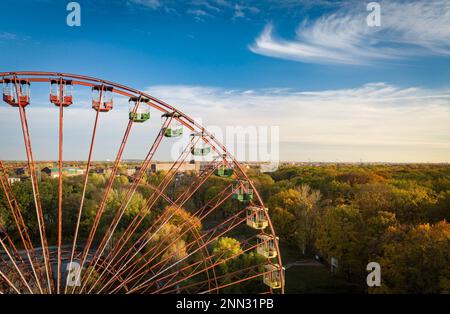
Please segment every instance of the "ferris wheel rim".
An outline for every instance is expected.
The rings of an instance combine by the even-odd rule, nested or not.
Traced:
[[[257,202],[261,208],[265,208],[264,203],[260,195],[253,182],[248,175],[241,164],[214,135],[210,133],[207,129],[183,112],[163,101],[147,93],[137,89],[110,81],[88,76],[82,75],[59,72],[29,71],[16,71],[12,72],[4,72],[0,73],[0,83],[3,83],[7,78],[11,77],[31,82],[42,83],[50,82],[56,78],[65,79],[70,78],[73,84],[83,86],[90,87],[100,84],[114,87],[112,92],[126,97],[144,97],[151,101],[145,103],[162,112],[171,114],[175,113],[179,115],[176,119],[191,131],[198,131],[202,133],[203,141],[206,137],[213,142],[208,142],[216,152],[222,151],[222,155],[231,160],[234,165],[239,171],[252,189],[256,197]],[[281,271],[283,267],[278,241],[275,241],[275,246],[277,253],[277,261]],[[277,237],[269,214],[265,213],[268,223],[271,236]],[[282,278],[282,282],[281,293],[284,293],[285,284],[284,279],[284,272],[280,271]]]

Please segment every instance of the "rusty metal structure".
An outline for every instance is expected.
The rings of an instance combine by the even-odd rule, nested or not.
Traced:
[[[0,209],[9,212],[15,224],[11,226],[0,226],[0,293],[51,294],[76,293],[222,293],[232,286],[250,283],[262,293],[284,293],[284,272],[277,238],[269,216],[270,210],[265,207],[259,194],[243,167],[211,133],[183,112],[144,92],[109,81],[80,75],[49,72],[0,72],[4,102],[18,111],[32,189],[34,208],[21,208],[14,194],[4,162],[0,161],[0,184],[8,205]],[[33,153],[31,133],[27,118],[27,106],[34,105],[29,91],[36,84],[50,84],[50,102],[59,108],[59,121],[57,242],[50,246],[47,239],[48,230],[45,209],[42,203],[36,163]],[[63,239],[63,213],[64,113],[77,105],[77,96],[73,91],[74,85],[92,92],[92,105],[95,115],[78,211],[71,213],[77,220],[70,241]],[[114,109],[114,95],[129,99],[129,120],[106,183],[87,236],[82,237],[79,232],[82,219],[99,121]],[[161,127],[129,186],[118,209],[108,223],[106,231],[99,229],[130,134],[135,123],[151,122],[150,109],[162,115]],[[153,186],[144,205],[118,236],[118,225],[124,223],[124,216],[162,141],[181,136],[184,130],[192,133],[188,144],[157,186]],[[174,232],[163,233],[162,229],[199,190],[211,176],[226,178],[231,183],[190,214],[202,224],[226,202],[231,202],[235,208],[230,215],[220,215],[221,220],[199,230],[187,219],[181,222]],[[175,197],[169,196],[168,189],[177,176],[178,169],[191,156],[202,156],[213,153],[213,159],[198,172],[183,192]],[[230,272],[218,272],[219,267],[250,252],[259,253],[259,263]],[[226,252],[216,252],[211,248],[220,238],[240,234],[241,249],[231,255]],[[34,217],[39,233],[39,239],[32,238],[24,218],[25,213]],[[174,244],[184,237],[185,254],[180,256]],[[157,205],[162,202],[169,205],[164,209]],[[68,284],[73,277],[78,284]],[[146,219],[151,216],[151,224],[146,224]],[[79,269],[72,268],[74,264],[81,265]]]

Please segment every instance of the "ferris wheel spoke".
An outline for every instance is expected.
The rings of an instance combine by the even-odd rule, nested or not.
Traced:
[[[131,274],[135,273],[142,271],[143,267],[139,268],[138,271],[134,270],[139,264],[143,260],[147,266],[149,264],[154,260],[155,257],[150,257],[150,260],[147,260],[149,254],[147,253],[142,256],[136,260],[127,268],[122,272]],[[191,242],[186,245],[186,250],[189,250],[191,246],[200,245],[202,244],[200,237],[198,234],[194,234],[195,239]],[[172,244],[166,245],[161,238],[159,245],[152,248],[153,252],[155,247],[157,252],[165,252],[163,247],[161,247],[164,243],[166,248],[171,246]],[[179,252],[175,251],[171,255],[167,256],[164,260],[159,263],[166,262],[166,264]],[[144,275],[150,272],[154,274],[154,267],[144,269],[146,270],[141,274]],[[199,252],[201,252],[203,259],[200,260],[201,264],[207,262],[207,259],[202,250]],[[138,276],[134,277],[131,275],[127,277],[129,282],[130,281]],[[206,250],[206,247],[201,247],[205,250]],[[176,239],[178,239],[182,236],[180,236]],[[206,255],[209,256],[208,252]]]
[[[62,238],[62,208],[63,186],[63,152],[64,128],[63,130],[64,122],[64,109],[63,102],[64,94],[63,88],[62,77],[60,80],[60,89],[59,118],[59,168],[58,205],[58,224],[57,263],[57,286],[56,291],[58,295],[60,293],[61,275],[61,260]]]
[[[226,228],[225,231],[221,232],[223,233],[216,236],[216,237],[212,239],[210,237],[210,242],[214,241],[215,240],[223,234],[229,231]],[[237,216],[235,217],[231,217],[231,218],[227,220],[227,222],[230,221],[234,222],[236,220],[235,218],[239,216],[239,215],[243,213],[243,211],[234,216]],[[243,221],[239,222],[236,225],[232,226],[227,227],[229,228],[233,228],[242,222]],[[211,229],[210,233],[213,235],[215,234],[214,229]],[[192,253],[195,253],[199,251],[197,249],[196,251]],[[205,245],[210,244],[208,243],[204,245],[207,246]],[[167,267],[170,268],[170,267],[171,266]],[[147,271],[148,273],[148,268]],[[220,227],[219,225],[218,227]],[[212,268],[211,266],[210,268]],[[150,269],[152,269],[151,267]]]
[[[189,187],[174,203],[176,206],[176,208],[170,216],[164,220],[162,224],[160,224],[158,230],[162,228],[182,207],[192,196],[203,184],[214,172],[214,170],[220,165],[218,164],[213,167],[206,167],[199,175]],[[160,221],[165,215],[168,211],[164,211],[148,230],[149,231],[153,230],[157,226]]]
[[[50,261],[45,227],[45,223],[41,203],[38,183],[37,183],[35,162],[33,156],[30,136],[26,113],[25,109],[21,102],[17,78],[15,78],[15,87],[18,103],[22,130],[26,152],[28,163],[28,167],[30,174],[34,199],[39,231],[46,273],[48,291],[52,292],[53,281],[51,278],[52,271]]]
[[[189,145],[187,145],[185,149],[158,186],[157,190],[159,193],[155,192],[151,194],[146,203],[144,207],[140,209],[138,213],[129,225],[122,236],[123,240],[118,242],[105,259],[108,259],[111,254],[114,253],[114,257],[110,260],[110,264],[117,257],[124,246],[128,241],[150,212],[152,208],[167,187],[181,165],[187,157],[191,146],[193,145],[192,140]],[[81,291],[85,288],[87,281],[83,281],[86,283],[82,286]],[[121,255],[120,261],[121,260],[128,255]],[[117,246],[119,248],[116,250]]]
[[[14,285],[8,277],[4,274],[2,270],[0,270],[0,277],[2,277],[5,283],[6,282],[17,294],[21,294],[20,290]]]
[[[40,282],[40,279],[36,271],[35,267],[35,263],[38,264],[37,257],[36,257],[34,248],[30,238],[26,227],[22,217],[20,209],[9,182],[8,176],[5,169],[2,161],[0,159],[0,169],[2,173],[0,175],[0,182],[9,206],[11,213],[24,248],[28,259],[40,293],[43,293]],[[14,247],[14,251],[18,257],[22,258],[15,247]],[[14,246],[13,241],[8,237],[9,242],[10,240],[10,244]],[[33,252],[33,258],[32,258],[29,251]],[[23,265],[24,263],[23,259],[22,261]]]
[[[94,254],[94,259],[91,261],[95,261],[92,267],[96,266],[98,262],[98,259],[95,259],[95,256],[102,256],[105,249],[112,237],[125,212],[129,205],[134,195],[139,184],[146,172],[164,136],[164,132],[165,128],[171,123],[172,118],[169,118],[163,126],[163,127],[158,134],[151,147],[141,166],[138,174],[135,178],[132,184],[127,191],[126,195],[122,203],[109,227],[98,248]]]
[[[227,273],[223,275],[218,278],[219,279],[225,278],[229,280],[233,275],[234,277],[235,275],[237,279],[231,283],[220,286],[218,286],[214,288],[209,288],[208,290],[201,292],[197,291],[193,293],[203,294],[208,293],[209,293],[213,291],[217,291],[218,293],[219,289],[221,289],[229,286],[239,284],[245,281],[253,279],[262,276],[266,273],[260,273],[259,268],[265,266],[263,265],[267,265],[267,260],[266,262],[251,266],[245,270],[243,269],[238,270],[232,273]],[[239,273],[244,272],[244,271],[249,273],[247,274],[255,273],[255,275],[251,277],[245,278],[244,279],[240,276],[236,276]],[[247,246],[254,248],[255,246],[252,246],[249,242],[253,237],[241,242]],[[256,245],[257,246],[262,243],[260,243]]]
[[[184,205],[192,196],[203,184],[214,172],[217,168],[221,166],[222,162],[223,161],[217,161],[215,160],[208,164],[205,168],[190,186],[190,189],[186,189],[176,200],[175,203],[179,204],[183,204],[180,207]]]
[[[211,265],[211,260],[212,259],[206,258],[211,256],[208,247],[205,243],[198,230],[194,228],[193,232],[195,237],[199,240],[197,245],[202,248],[200,251],[201,257],[204,262],[205,268],[206,268]],[[211,288],[211,285],[216,284],[217,286],[217,281],[216,274],[214,268],[212,268],[212,277],[214,277],[214,281],[210,275],[210,271],[207,271],[206,274],[208,283],[208,287]]]
[[[184,113],[154,97],[138,90],[111,82],[79,75],[44,72],[9,72],[0,74],[0,83],[4,83],[3,98],[10,106],[18,107],[31,182],[41,249],[35,250],[28,231],[4,168],[0,161],[0,185],[5,194],[5,207],[13,221],[0,245],[8,250],[8,261],[4,262],[5,252],[0,258],[0,292],[33,293],[38,291],[42,293],[62,292],[83,293],[212,293],[227,291],[230,286],[246,282],[252,284],[254,279],[263,276],[265,285],[255,285],[255,289],[267,291],[263,287],[276,285],[266,282],[266,273],[257,265],[225,274],[219,265],[228,261],[221,253],[212,250],[213,244],[221,237],[243,230],[240,226],[261,208],[265,210],[262,200],[244,169],[219,141],[201,125]],[[63,250],[63,187],[63,142],[64,110],[61,100],[67,86],[77,85],[92,88],[92,106],[97,112],[80,200],[71,250]],[[51,82],[50,101],[59,106],[59,173],[57,219],[54,230],[57,235],[57,250],[50,249],[47,242],[46,227],[35,163],[25,107],[30,103],[29,99],[30,82],[40,83]],[[162,112],[162,127],[165,137],[179,137],[185,128],[192,132],[189,144],[155,186],[141,182],[158,149],[162,136],[156,139],[130,184],[120,189],[121,197],[117,207],[112,213],[106,210],[133,123],[147,121],[150,117],[149,110],[138,110],[141,103]],[[113,93],[130,98],[129,122],[117,152],[110,176],[100,193],[94,216],[85,236],[81,234],[83,212],[86,208],[88,182],[99,114],[111,110]],[[261,231],[256,240],[239,240],[241,249],[236,257],[261,244],[262,239],[269,238],[277,253],[278,264],[273,264],[269,259],[265,260],[271,275],[276,271],[277,288],[283,293],[284,283],[278,244],[274,239],[275,235],[267,210],[264,215],[269,228]],[[201,171],[187,181],[183,179],[184,189],[178,185],[178,175],[181,167],[190,154],[194,156],[204,156],[211,153],[218,154],[211,162],[201,164]],[[229,187],[211,190],[214,194],[211,199],[194,208],[200,199],[199,190],[214,172],[219,177],[237,179],[239,192],[233,183]],[[63,263],[70,255],[70,264],[75,259],[81,261],[81,286],[69,285],[67,276],[65,286],[61,281]],[[255,193],[253,197],[244,196],[245,210],[240,206],[229,215],[219,215],[224,203],[234,194],[239,201],[248,189]],[[143,206],[124,223],[126,212],[140,187],[148,193]],[[64,108],[73,102],[70,90],[70,100],[64,100]],[[54,90],[55,85],[59,89],[59,93]],[[106,100],[101,97],[104,91]],[[103,220],[108,224],[103,227]]]
[[[220,286],[200,292],[197,293],[199,294],[205,294],[220,290],[221,289],[246,282],[257,278],[265,275],[265,273],[257,272],[258,273],[242,278],[238,278],[234,281],[230,283],[224,284]],[[246,273],[250,272],[256,268],[260,267],[261,266],[265,264],[261,264],[259,265],[253,266],[246,269],[236,271],[235,273],[225,275],[224,278],[226,278],[226,276],[231,276],[239,274],[244,272]]]
[[[230,193],[223,197],[227,191],[233,185],[228,185],[224,190],[219,193],[205,205],[192,215],[194,217],[200,217],[199,220],[201,222],[203,218],[213,211],[222,204],[230,197],[231,197],[232,193]],[[138,262],[142,259],[147,259],[148,255],[153,252],[159,249],[163,243],[163,241],[160,241],[160,244],[151,248],[149,252],[147,252],[139,259],[133,262],[133,264],[138,265]],[[205,216],[201,216],[208,207],[211,207]],[[184,231],[177,239],[178,239],[191,229],[190,227],[189,229]],[[181,228],[189,222],[185,221],[179,228]],[[215,201],[216,205],[212,205]],[[149,263],[148,259],[145,263]],[[128,271],[128,268],[124,270],[124,271]],[[140,270],[143,268],[139,269]],[[148,270],[151,271],[153,270]]]
[[[170,177],[166,174],[159,186],[163,185],[165,183],[163,188],[160,193],[153,192],[148,199],[144,207],[140,209],[138,213],[131,222],[126,229],[121,238],[118,242],[108,254],[105,259],[106,260],[110,259],[110,263],[116,258],[124,246],[134,233],[150,211],[153,206],[159,198],[161,194],[170,182],[170,181],[174,174]],[[178,167],[179,167],[186,157],[182,158],[184,153],[188,150],[189,145],[176,162],[181,161]],[[86,279],[85,282],[81,288],[81,292],[85,288],[87,281]],[[110,258],[111,254],[115,254],[111,260]],[[174,168],[175,164],[174,164],[171,169]],[[170,178],[167,181],[166,178]]]
[[[8,241],[4,243],[7,244],[11,247],[11,250],[14,254],[16,258],[20,263],[23,267],[26,267],[25,261],[23,259],[13,241],[9,235],[8,235],[5,231],[2,239]],[[0,228],[4,229],[4,225],[0,225]]]
[[[186,256],[174,263],[162,269],[156,274],[149,279],[143,282],[145,283],[152,282],[155,278],[163,273],[179,264],[196,253],[199,249],[196,249],[190,253]],[[228,229],[231,229],[238,225],[242,222],[246,220],[245,219],[240,222],[234,226],[230,226],[221,233],[220,233],[213,238],[208,241],[204,244],[205,246],[211,243],[227,232],[228,232]],[[150,268],[154,268],[154,266],[152,267],[148,267]],[[134,290],[129,290],[132,291]]]
[[[174,202],[178,204],[181,203],[185,203],[192,195],[189,194],[193,188],[197,188],[212,175],[214,170],[218,168],[221,164],[216,161],[218,160],[213,160],[213,161],[204,167],[204,168],[189,186],[189,188],[184,190],[176,199]]]
[[[164,226],[181,208],[185,203],[198,189],[207,179],[214,171],[216,169],[214,168],[210,171],[212,169],[207,169],[203,172],[204,176],[200,175],[199,178],[201,178],[200,183],[191,185],[192,189],[188,192],[186,197],[183,199],[182,203],[176,206],[175,210],[160,224],[158,228],[149,238],[144,241],[144,243],[139,245],[140,247],[138,251],[133,255],[129,261],[133,259],[146,244],[152,239],[154,235],[158,233]],[[160,219],[157,219],[150,228],[146,230],[139,240],[134,245],[141,243],[141,242],[149,232],[155,228]],[[167,210],[160,215],[160,218],[164,217]]]
[[[155,265],[142,271],[142,274],[134,276],[135,282],[133,288],[137,287],[139,284],[138,278],[143,278],[150,270],[155,276],[155,270],[158,272],[168,266],[168,265],[173,259],[178,252],[174,252],[162,260]],[[160,281],[176,277],[179,273],[184,274],[184,271],[193,268],[193,271],[199,268],[203,264],[209,263],[212,259],[211,255],[208,254],[208,257],[202,257],[204,258],[194,262],[181,270],[177,267],[176,271],[164,277],[159,279]],[[200,252],[207,247],[204,243],[199,243],[198,239],[197,239],[186,245],[185,250],[188,251],[193,247],[197,246]],[[158,281],[154,281],[148,284],[149,288]],[[169,280],[164,284],[168,285],[170,280]],[[205,245],[200,247],[199,245]]]
[[[71,252],[70,262],[69,265],[72,265],[74,258],[78,237],[79,229],[81,221],[81,217],[84,205],[85,198],[91,163],[97,130],[100,110],[96,110],[96,114],[93,129],[90,145],[89,152],[83,186],[81,199],[79,208],[77,216],[77,220],[74,235]],[[66,294],[68,286],[66,282],[64,294]]]
[[[213,201],[218,201],[216,205],[212,207],[212,209],[208,212],[211,212],[219,206],[227,199],[232,196],[230,195],[232,194],[226,195],[228,196],[224,198],[220,197],[233,185],[229,185],[231,186],[226,187],[223,191],[216,196],[204,206],[197,211],[193,216],[194,217],[198,214],[203,212],[209,206],[213,206],[211,205]],[[141,260],[147,258],[148,255],[153,251],[154,251],[155,246],[150,251],[141,256],[137,261],[134,261],[132,265],[137,263]],[[145,237],[147,233],[148,232],[145,232],[141,239],[136,242],[132,247],[132,248],[136,246],[136,244],[141,243],[138,241],[142,241]],[[146,243],[142,244],[140,244],[140,246],[139,251],[143,249],[145,247]],[[122,267],[118,269],[122,272],[123,268],[124,267]],[[186,221],[181,225],[183,226],[187,223]],[[146,264],[150,263],[147,260]],[[202,217],[199,221],[201,222]],[[187,232],[188,230],[183,233],[183,234]],[[129,269],[125,269],[124,271],[128,270]],[[207,216],[205,214],[205,216],[203,218]]]
[[[140,210],[136,216],[133,220],[128,226],[124,233],[123,241],[118,240],[121,245],[117,253],[119,253],[123,246],[130,238],[134,233],[143,220],[150,211],[160,196],[162,195],[172,179],[175,176],[176,172],[187,157],[187,152],[192,144],[193,146],[192,141],[185,149],[172,166],[154,191],[149,197],[144,207],[140,209]],[[115,251],[115,248],[112,250]]]
[[[222,236],[230,230],[236,227],[242,223],[242,221],[240,221],[236,224],[233,223],[235,222],[237,217],[239,217],[239,214],[237,214],[236,217],[235,217],[231,220],[232,224],[226,228],[225,228],[221,226],[215,229],[219,230],[226,230],[220,234],[213,237],[211,236],[215,235],[215,230],[213,232],[212,230],[210,231],[211,235],[207,241],[205,245],[208,245],[212,243]],[[219,256],[211,255],[210,258],[211,262],[213,258],[215,258],[219,259],[223,256]],[[163,268],[167,266],[167,262],[165,265],[160,268]],[[203,235],[206,237],[207,235],[208,234]],[[247,240],[249,240],[254,237],[252,237]],[[210,268],[214,270],[214,267]]]
[[[145,256],[151,254],[149,263],[165,251],[159,250],[164,243],[164,240],[171,236],[168,234],[159,239],[160,241],[159,245],[155,246],[146,253]],[[232,193],[229,193],[223,198],[214,206],[210,208],[206,214],[202,216],[198,216],[195,214],[191,217],[198,217],[198,221],[201,223],[206,217],[221,205],[228,199],[231,197]],[[186,233],[190,232],[195,231],[195,226],[191,224],[190,226],[169,243],[166,247],[170,247],[183,237]],[[184,221],[181,226],[177,228],[183,231],[183,227],[190,221]],[[203,241],[203,237],[200,237],[198,240]],[[229,187],[224,190],[226,191]],[[173,256],[168,256],[171,257]]]
[[[213,265],[213,263],[211,263],[215,260],[221,260],[224,255],[227,252],[223,252],[223,253],[219,255],[215,254],[209,256],[208,259],[210,263],[210,267],[207,267],[206,272],[210,269],[214,270],[217,265]],[[181,270],[188,270],[196,263],[185,266],[186,267]],[[163,280],[167,277],[169,277],[173,275],[173,273],[160,278],[160,280]],[[206,243],[209,244],[218,239],[221,235],[218,237],[213,239],[215,240]],[[194,273],[194,271],[192,271],[188,274],[190,275]],[[166,267],[167,264],[165,264],[162,268]]]
[[[199,218],[199,221],[202,222],[202,220],[212,212],[218,207],[226,200],[230,197],[231,197],[231,194],[228,195],[213,207],[203,216]],[[192,225],[190,228],[186,230],[182,233],[166,247],[169,247],[184,235],[192,229]],[[145,271],[145,267],[150,264],[150,262],[160,255],[161,254],[154,255],[156,254],[153,254],[153,258],[140,268],[140,270],[144,269]],[[145,256],[156,251],[158,254],[158,251],[153,248],[148,252],[145,255]],[[153,271],[153,267],[149,267],[145,273],[148,273],[149,271]],[[172,256],[173,258],[173,253],[172,255],[167,257],[166,260],[169,260]],[[191,247],[189,246],[194,243],[192,242],[187,244],[187,247]],[[203,241],[203,237],[206,237],[206,234],[201,236],[202,241]],[[224,221],[223,224],[227,223],[229,221]],[[143,273],[141,274],[137,274],[136,276],[140,275],[144,274]],[[164,251],[159,251],[159,253],[162,253]]]
[[[86,258],[91,246],[96,232],[106,204],[108,196],[114,182],[115,177],[128,139],[134,121],[131,118],[128,123],[121,143],[119,148],[109,180],[100,204],[90,232],[87,241],[85,245],[81,265],[82,269],[86,261]],[[139,104],[138,102],[134,109],[133,113],[135,114],[138,108]],[[72,292],[73,294],[76,288],[73,286]]]
[[[3,243],[7,248],[7,243],[13,253],[13,254],[7,252],[7,254],[12,262],[15,263],[18,261],[21,267],[21,271],[25,278],[25,275],[28,275],[29,270],[28,266],[11,238],[8,233],[4,232],[4,235],[2,240],[6,240],[7,242],[8,243],[3,242]],[[37,285],[39,286],[39,279],[35,277]],[[11,258],[14,254],[15,258],[13,261]],[[0,225],[0,228],[4,229],[4,226]],[[31,266],[33,267],[33,265],[31,262]],[[17,267],[16,270],[18,270]],[[34,268],[31,269],[34,270]]]
[[[256,248],[256,245],[233,255],[225,259],[222,259],[208,267],[192,274],[173,283],[172,286],[179,283],[191,278],[206,271],[226,262],[227,261],[255,248]],[[145,281],[140,285],[132,289],[127,293],[132,293],[137,291],[144,285],[155,280],[157,276],[164,273],[168,270],[172,268],[194,254],[197,251],[192,251],[189,255],[182,259],[159,271],[156,275]],[[158,293],[169,287],[163,286],[155,291],[154,293]],[[222,236],[226,231],[216,236],[216,237],[212,240],[207,243],[208,244]],[[209,257],[213,259],[213,256]],[[185,267],[191,267],[189,265]]]
[[[204,294],[209,293],[213,291],[217,291],[225,287],[224,285],[219,285],[214,288],[208,288],[205,292],[201,289],[208,283],[206,279],[203,281],[197,282],[179,287],[178,289],[182,288],[183,289],[190,289],[194,288],[198,289],[192,292],[195,294]],[[265,264],[260,264],[258,265],[254,265],[246,268],[240,269],[231,273],[227,273],[223,275],[217,277],[218,280],[229,279],[233,277],[239,278],[238,275],[242,273],[250,273],[256,269]],[[229,284],[233,285],[243,282],[238,280],[240,279],[236,279],[236,280]],[[177,290],[173,289],[173,290],[164,291],[165,294],[169,294],[174,292]],[[255,279],[258,276],[254,277],[249,279]],[[258,275],[261,276],[259,272]]]
[[[0,241],[1,246],[7,255],[17,273],[20,277],[20,278],[23,282],[25,286],[29,291],[32,295],[33,293],[33,291],[29,285],[27,280],[26,280],[24,275],[20,268],[18,266],[14,257],[12,256],[2,238]]]
[[[179,277],[186,277],[188,274],[181,270],[178,271],[173,273],[173,275],[169,276],[170,278],[165,281],[164,285],[173,287],[175,285],[176,287],[174,291],[175,292],[180,292],[182,287],[178,285],[173,284],[175,280]],[[201,267],[203,263],[200,261],[200,263],[195,263],[198,265],[191,264],[192,271],[190,273],[195,272]],[[152,283],[153,284],[149,284],[147,289],[145,290],[150,290],[151,288],[154,284]],[[209,279],[208,279],[204,281],[203,280],[202,284],[209,283]],[[136,287],[137,283],[136,285],[132,288]]]
[[[255,245],[242,250],[242,251],[224,259],[225,258],[223,258],[226,253],[227,252],[224,252],[218,255],[213,255],[209,258],[213,261],[217,261],[212,264],[207,269],[203,269],[199,271],[195,272],[192,271],[191,273],[183,278],[180,278],[178,282],[174,283],[178,285],[186,280],[197,276],[205,272],[209,269],[214,269],[218,266],[243,254],[254,249],[257,246]],[[161,293],[161,291],[168,289],[172,287],[173,287],[173,283],[172,285],[165,285],[161,287],[157,290],[152,293]],[[184,268],[188,269],[192,266],[190,265],[189,265]],[[218,281],[222,278],[218,277]],[[167,291],[163,293],[171,293]],[[170,276],[171,274],[167,275],[165,276]],[[202,282],[198,283],[201,284]]]
[[[28,267],[25,262],[18,250],[16,246],[8,233],[5,230],[7,229],[2,225],[0,223],[0,230],[4,230],[2,235],[0,238],[2,240],[6,240],[6,242],[3,242],[6,247],[10,247],[12,252],[11,256],[15,255],[15,260],[13,261],[18,261],[22,267],[24,271],[28,270]]]

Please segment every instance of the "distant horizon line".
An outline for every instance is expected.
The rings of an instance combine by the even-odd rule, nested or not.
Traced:
[[[304,161],[297,161],[287,160],[285,161],[280,161],[277,163],[284,164],[294,163],[309,164],[313,163],[318,164],[450,164],[450,161],[439,161],[435,162],[421,161],[316,161],[312,160]],[[244,164],[276,164],[276,162],[264,161],[238,161],[239,163]],[[3,160],[3,162],[8,163],[28,163],[28,160]],[[62,163],[87,163],[87,160],[66,160]],[[58,162],[58,160],[35,160],[34,163],[53,163]],[[95,160],[90,163],[114,163],[114,160]],[[145,159],[125,159],[121,162],[143,162]],[[156,160],[151,163],[175,163],[175,161],[161,160]],[[195,161],[198,162],[209,162],[207,161]],[[185,161],[184,163],[189,163],[189,161]]]

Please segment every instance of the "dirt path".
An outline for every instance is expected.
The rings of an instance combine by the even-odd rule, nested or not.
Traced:
[[[305,260],[292,262],[284,265],[284,266],[286,270],[292,267],[297,266],[314,266],[319,267],[319,266],[323,267],[323,264],[320,263],[312,259],[310,260]]]

